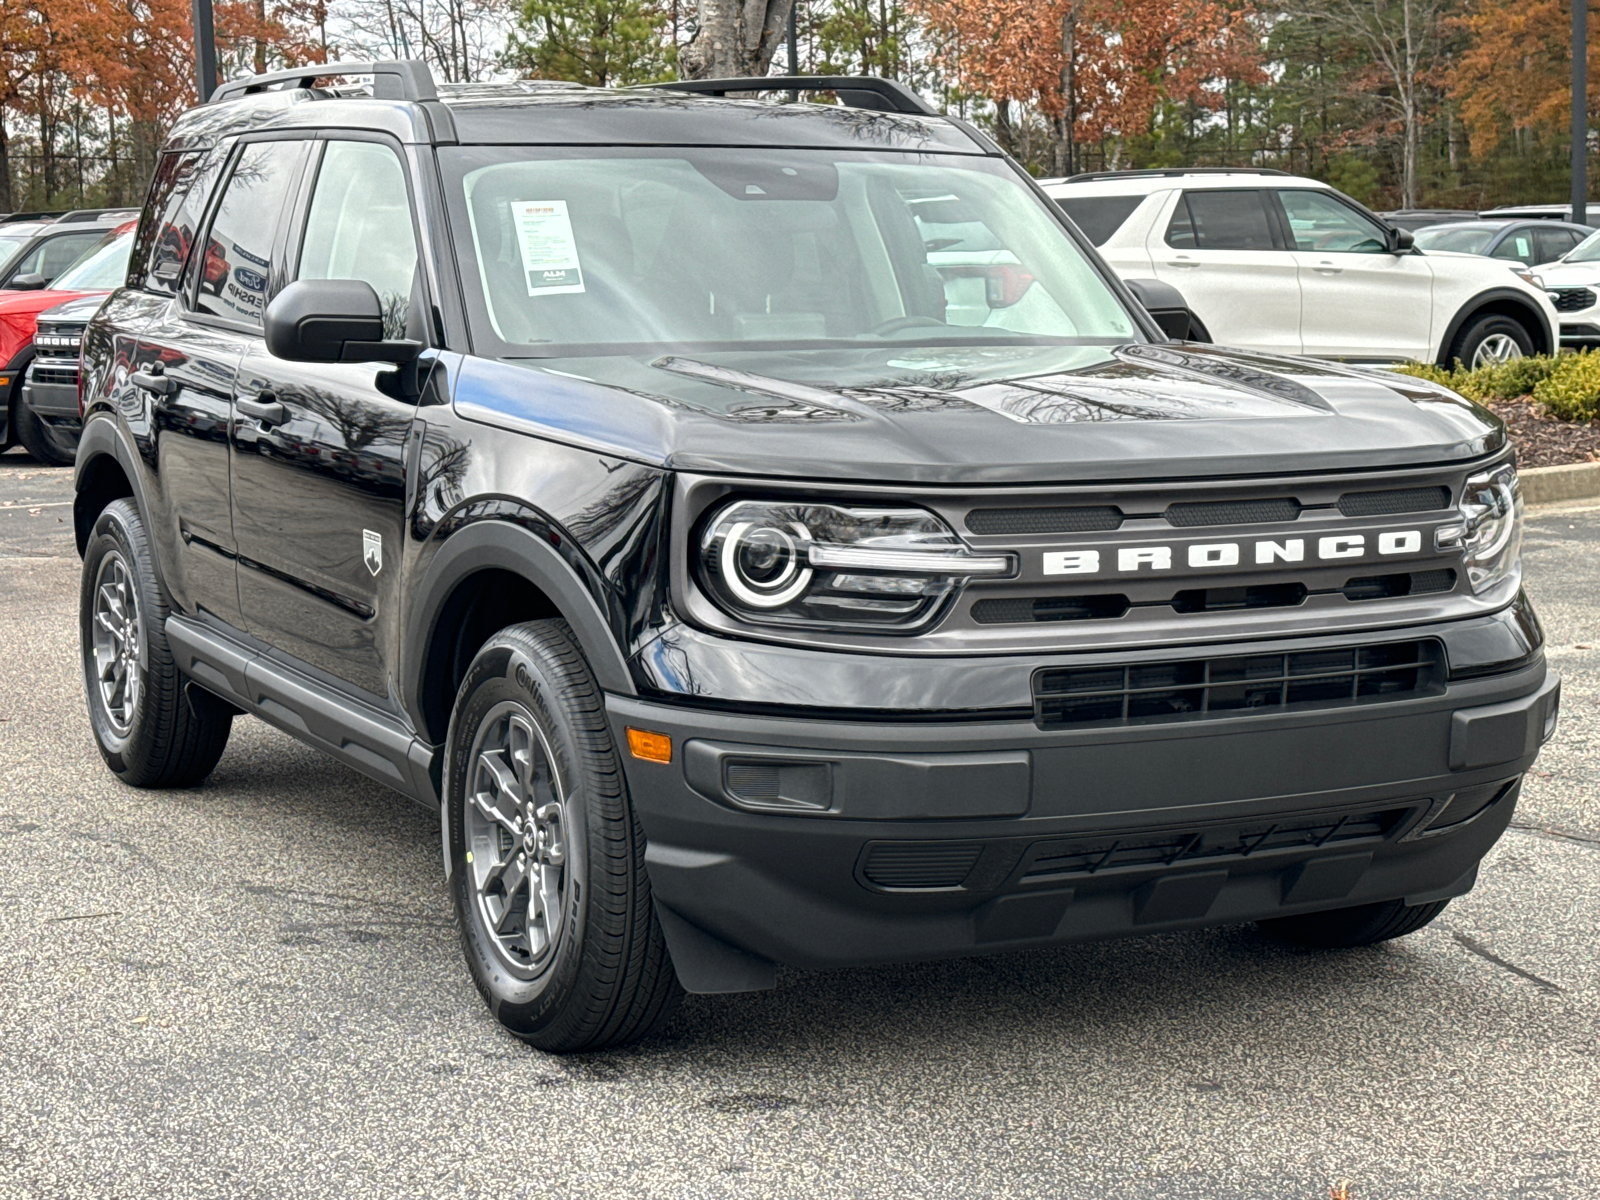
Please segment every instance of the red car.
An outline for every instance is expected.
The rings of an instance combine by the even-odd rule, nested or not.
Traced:
[[[23,400],[23,380],[34,354],[34,339],[38,314],[65,302],[89,295],[102,295],[121,285],[125,277],[136,223],[130,221],[111,230],[100,242],[63,271],[50,288],[39,290],[0,290],[0,453],[19,441],[40,461],[61,465],[73,461],[62,438],[53,437]],[[75,436],[67,440],[75,445]]]

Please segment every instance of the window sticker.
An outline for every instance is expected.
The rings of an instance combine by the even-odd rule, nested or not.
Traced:
[[[562,200],[511,202],[511,209],[530,296],[551,294],[582,293],[585,289],[566,202]]]

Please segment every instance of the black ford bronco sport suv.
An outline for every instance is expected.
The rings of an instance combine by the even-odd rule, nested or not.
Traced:
[[[1303,945],[1356,946],[1414,931],[1472,885],[1556,716],[1558,689],[1520,583],[1518,478],[1501,421],[1450,392],[1409,378],[1171,340],[1066,218],[986,136],[885,80],[783,80],[840,103],[769,103],[748,79],[618,91],[535,84],[436,86],[422,64],[402,62],[311,67],[233,82],[178,122],[156,169],[127,278],[86,329],[75,520],[82,555],[82,657],[92,726],[108,765],[135,787],[192,785],[218,762],[234,716],[249,712],[441,813],[444,858],[472,976],[500,1022],[538,1047],[564,1052],[620,1044],[656,1028],[681,994],[770,988],[779,964],[812,968],[953,956],[1242,921]]]

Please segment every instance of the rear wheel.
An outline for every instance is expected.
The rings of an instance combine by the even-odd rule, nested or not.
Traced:
[[[156,572],[141,517],[132,500],[119,499],[107,506],[97,519],[86,546],[80,597],[81,658],[92,730],[104,761],[124,782],[137,787],[181,787],[198,783],[211,773],[226,746],[234,710],[224,702],[198,688],[186,687],[164,635],[170,602]]]
[[[671,1016],[682,996],[654,907],[644,863],[645,840],[631,807],[616,750],[607,725],[600,690],[565,621],[542,620],[505,628],[478,652],[458,693],[447,742],[446,793],[452,892],[469,969],[491,1012],[508,1030],[542,1050],[564,1053],[605,1048],[645,1038]]]
[[[1468,321],[1453,343],[1447,356],[1447,364],[1462,363],[1474,370],[1530,356],[1534,353],[1534,337],[1519,320],[1499,314],[1485,314]]]
[[[1260,921],[1258,925],[1263,932],[1278,940],[1311,948],[1334,949],[1366,946],[1413,933],[1435,919],[1447,906],[1448,900],[1418,905],[1407,905],[1401,900],[1385,902]]]

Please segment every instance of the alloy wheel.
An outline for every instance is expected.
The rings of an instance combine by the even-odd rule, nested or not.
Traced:
[[[548,966],[561,939],[572,872],[569,858],[566,798],[548,741],[532,713],[518,702],[504,702],[492,708],[480,725],[471,751],[465,811],[468,858],[479,916],[503,963],[518,977],[533,978]]]
[[[96,577],[93,607],[91,648],[95,680],[106,716],[117,736],[126,738],[130,734],[143,688],[146,669],[146,649],[140,635],[140,616],[136,586],[123,556],[113,549],[101,560]]]
[[[1472,370],[1523,358],[1523,352],[1516,340],[1507,334],[1495,333],[1485,337],[1474,353],[1471,365]]]

